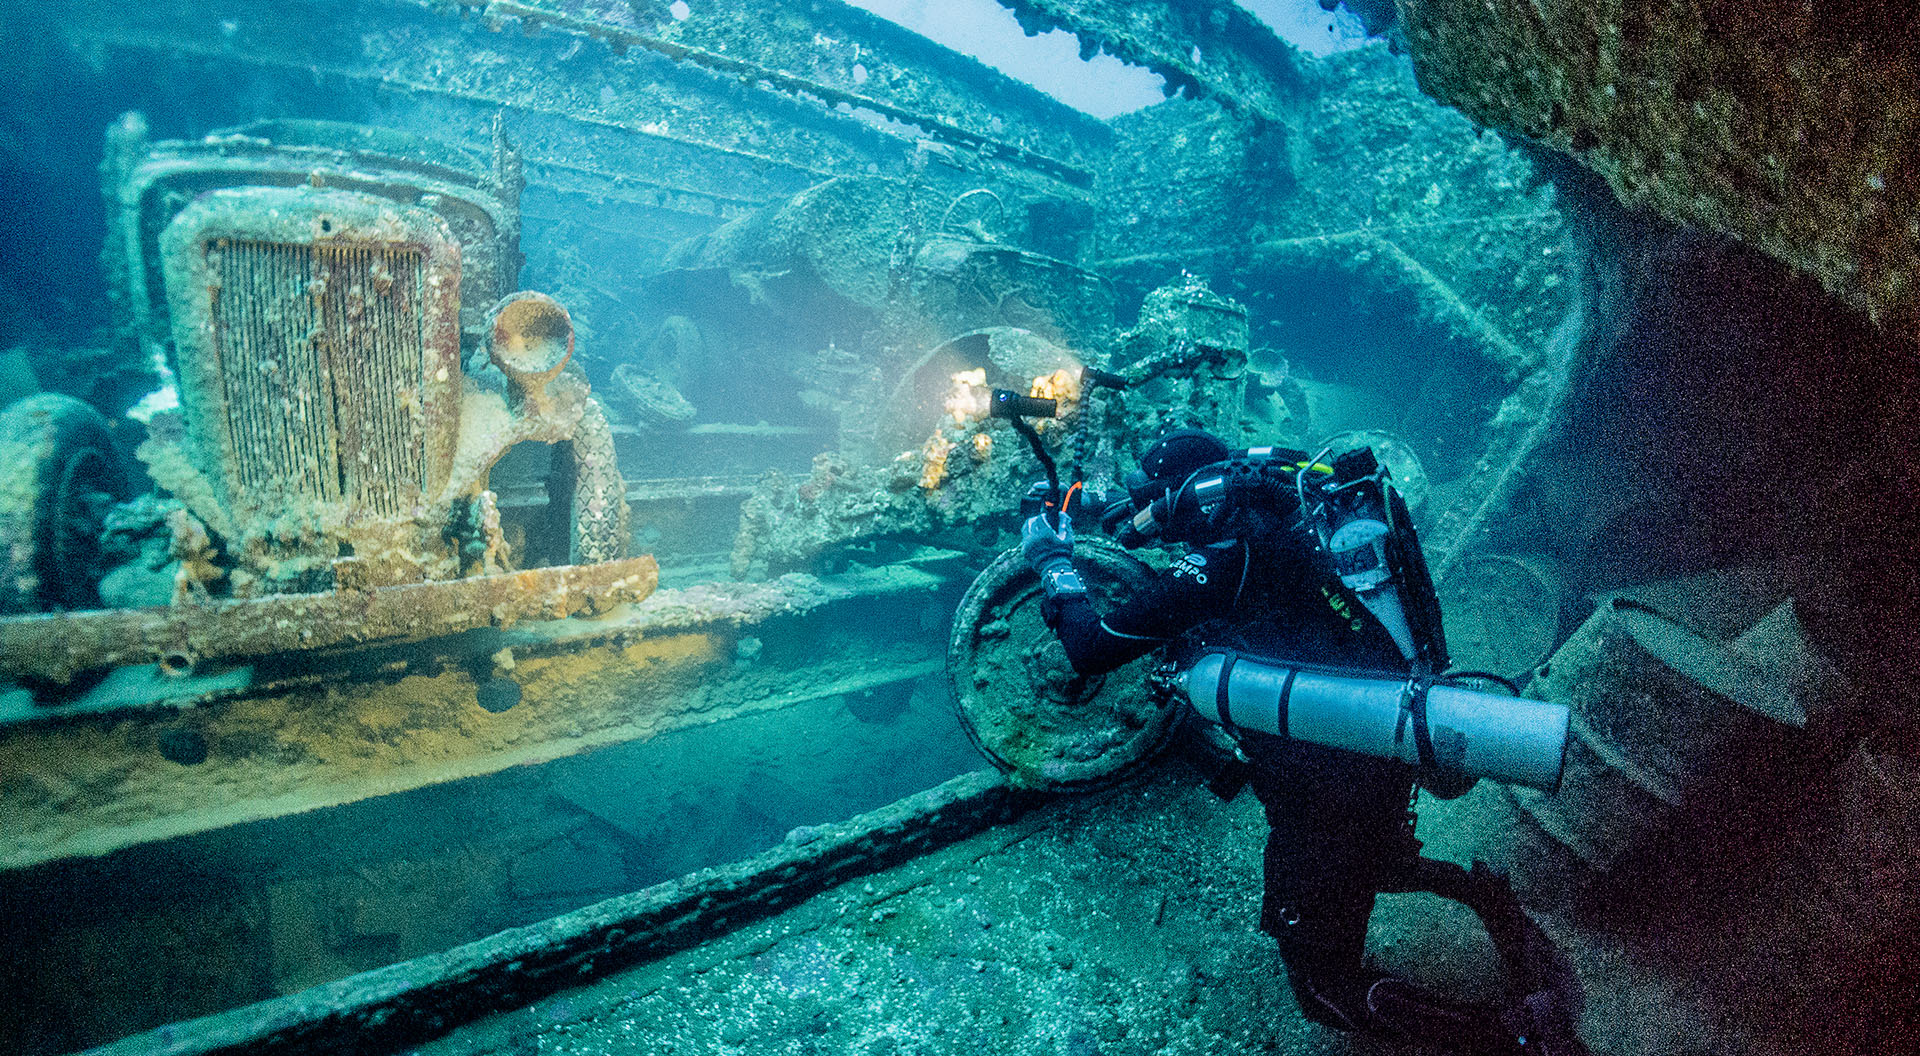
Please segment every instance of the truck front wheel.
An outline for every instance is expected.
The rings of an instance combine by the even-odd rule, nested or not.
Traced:
[[[22,613],[96,607],[100,604],[97,588],[102,523],[120,488],[119,461],[104,416],[78,399],[55,393],[42,393],[19,400],[0,413],[0,587],[0,613]]]

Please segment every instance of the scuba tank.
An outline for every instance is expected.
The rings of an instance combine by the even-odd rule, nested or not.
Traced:
[[[1462,793],[1481,777],[1553,791],[1560,782],[1569,723],[1567,707],[1468,688],[1439,676],[1450,664],[1437,597],[1407,506],[1369,448],[1345,453],[1331,463],[1285,448],[1253,448],[1197,470],[1175,484],[1132,478],[1125,506],[1110,507],[1103,521],[1123,546],[1165,542],[1207,543],[1234,535],[1236,514],[1246,510],[1277,517],[1311,533],[1330,558],[1333,572],[1390,636],[1411,673],[1346,671],[1212,648],[1184,663],[1161,670],[1159,684],[1229,731],[1247,729],[1417,765],[1429,787],[1445,798]]]
[[[1231,730],[1247,729],[1380,758],[1397,759],[1434,773],[1470,779],[1484,777],[1553,792],[1560,783],[1570,718],[1567,706],[1475,690],[1432,679],[1320,668],[1223,649],[1207,649],[1182,666],[1161,674],[1158,681],[1207,719]]]

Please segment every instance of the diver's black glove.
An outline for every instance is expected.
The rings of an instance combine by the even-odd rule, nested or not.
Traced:
[[[1046,599],[1043,614],[1051,624],[1062,599],[1069,596],[1084,596],[1087,589],[1072,565],[1073,539],[1071,516],[1060,511],[1057,528],[1046,521],[1044,513],[1028,519],[1023,526],[1021,548],[1023,557],[1040,577]]]
[[[1027,519],[1022,528],[1021,551],[1028,565],[1044,579],[1050,567],[1059,562],[1071,563],[1074,541],[1071,517],[1063,512],[1058,514],[1058,525],[1057,529],[1046,520],[1045,514],[1038,514]]]

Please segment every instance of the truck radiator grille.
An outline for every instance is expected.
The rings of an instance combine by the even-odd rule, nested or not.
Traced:
[[[210,248],[219,284],[213,312],[228,425],[240,486],[262,498],[286,497],[350,504],[383,517],[407,514],[421,495],[423,442],[417,418],[425,365],[420,298],[422,259],[418,251],[375,244],[296,245],[254,241],[226,241]]]

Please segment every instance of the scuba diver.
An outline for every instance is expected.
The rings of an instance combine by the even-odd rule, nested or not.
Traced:
[[[1053,505],[1024,522],[1021,549],[1044,586],[1043,614],[1080,674],[1103,673],[1159,648],[1165,661],[1155,678],[1170,692],[1182,692],[1235,743],[1236,762],[1215,788],[1225,799],[1250,784],[1269,822],[1260,928],[1274,936],[1300,1006],[1310,1018],[1333,1027],[1478,1053],[1583,1054],[1572,1028],[1571,989],[1549,941],[1521,910],[1504,877],[1478,861],[1470,869],[1420,856],[1411,803],[1420,784],[1447,798],[1465,793],[1476,773],[1550,787],[1558,782],[1560,759],[1550,724],[1535,743],[1522,743],[1530,702],[1453,688],[1433,589],[1405,505],[1367,448],[1323,464],[1301,452],[1259,447],[1236,453],[1208,432],[1179,429],[1153,445],[1126,481],[1128,496],[1106,505],[1101,522],[1122,546],[1184,544],[1186,553],[1124,605],[1097,612],[1073,563],[1073,518]],[[1363,950],[1376,894],[1427,891],[1467,905],[1482,920],[1506,968],[1508,1000],[1497,1004],[1450,1000],[1368,965]],[[1410,761],[1366,742],[1369,737],[1418,741]],[[1434,718],[1447,701],[1476,703],[1451,727]],[[1367,699],[1387,709],[1385,725],[1356,710]],[[1482,756],[1463,764],[1460,745],[1472,742]],[[1508,752],[1506,774],[1485,753]],[[1481,712],[1498,716],[1461,735]],[[1530,764],[1544,776],[1514,776]],[[1414,730],[1404,733],[1410,699]]]

